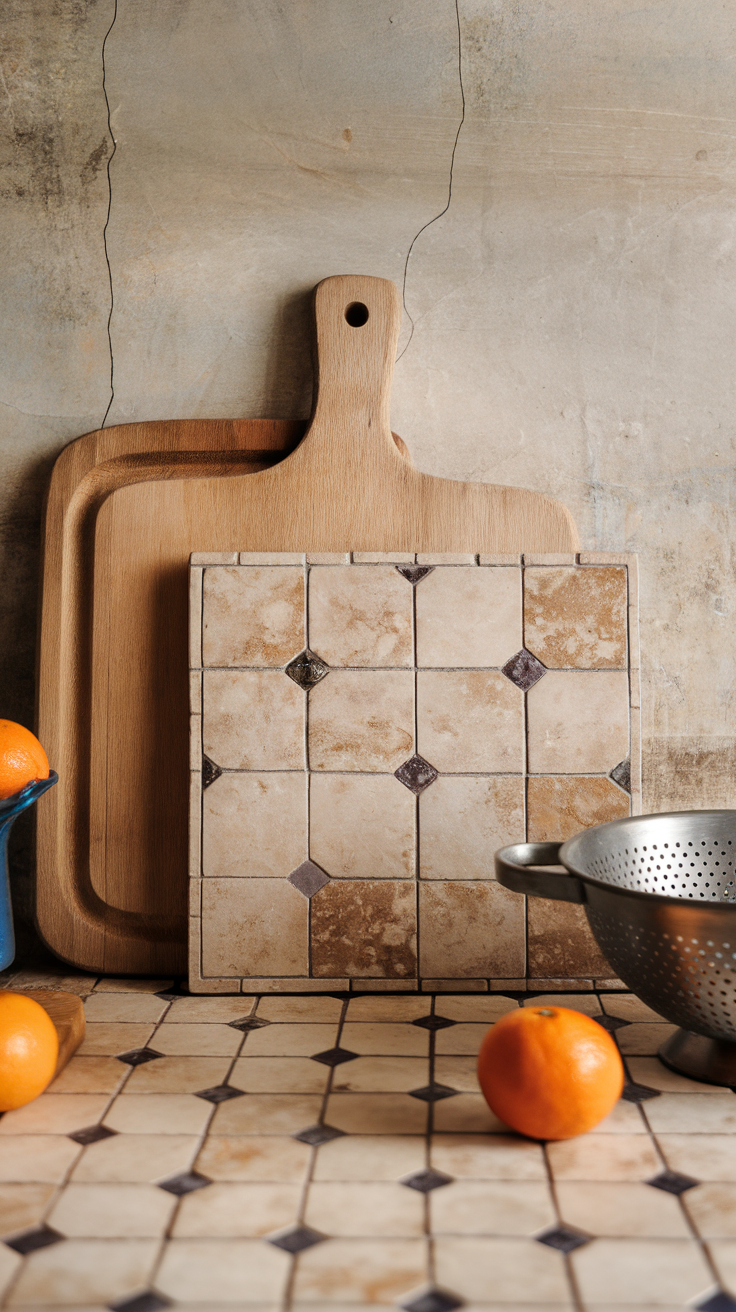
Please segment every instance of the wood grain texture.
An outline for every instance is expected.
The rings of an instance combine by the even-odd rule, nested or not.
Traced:
[[[24,995],[32,998],[42,1006],[53,1022],[59,1038],[59,1050],[55,1072],[55,1077],[59,1074],[84,1040],[86,1028],[84,1008],[81,998],[76,995],[63,991],[46,989],[28,990],[23,989]]]
[[[185,970],[187,855],[187,561],[191,550],[571,552],[579,547],[574,522],[565,507],[537,493],[506,487],[438,479],[415,470],[389,424],[390,387],[400,320],[400,300],[392,282],[349,275],[325,280],[315,292],[319,384],[311,426],[289,421],[173,421],[121,426],[82,437],[63,452],[54,469],[46,514],[39,661],[39,735],[61,780],[38,807],[37,917],[42,935],[57,955],[86,969],[123,973],[166,973]],[[353,302],[368,307],[367,323],[352,328],[344,313]]]

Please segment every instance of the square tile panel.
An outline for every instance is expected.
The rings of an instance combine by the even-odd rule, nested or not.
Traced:
[[[190,985],[193,992],[302,992],[325,986],[436,988],[498,989],[498,981],[611,978],[579,907],[530,903],[528,925],[524,900],[495,884],[494,850],[515,841],[566,838],[580,829],[636,811],[640,804],[638,697],[629,699],[629,650],[636,651],[635,558],[626,556],[504,558],[468,554],[414,556],[410,553],[233,553],[196,558],[197,586],[191,590],[191,664],[193,769],[202,785],[191,789],[190,876],[193,881]],[[129,1012],[89,1019],[130,1022],[144,1019]],[[628,761],[630,793],[615,772]]]

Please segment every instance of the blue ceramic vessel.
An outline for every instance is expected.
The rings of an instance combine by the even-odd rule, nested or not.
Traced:
[[[15,943],[8,866],[8,842],[10,830],[16,817],[58,781],[58,774],[51,770],[48,778],[33,782],[19,792],[8,798],[0,801],[0,970],[4,970],[13,962],[15,954]]]

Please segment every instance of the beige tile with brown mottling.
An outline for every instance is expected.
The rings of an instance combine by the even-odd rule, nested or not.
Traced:
[[[204,666],[240,666],[283,667],[304,648],[304,570],[298,567],[236,567],[229,568],[210,568],[204,570],[202,614],[202,656]]]
[[[352,880],[330,882],[311,899],[312,970],[315,977],[355,976],[408,977],[416,975],[416,897],[414,884],[406,881],[389,881]]]
[[[523,694],[503,674],[493,671],[422,670],[417,675],[417,752],[441,772],[513,772],[523,770]]]
[[[312,771],[357,771],[392,773],[413,753],[413,676],[409,670],[334,670],[311,690],[309,698],[309,758]]]
[[[309,572],[309,627],[310,647],[330,666],[372,667],[409,666],[413,663],[412,627],[412,586],[390,565],[354,565],[349,567],[329,566]]]
[[[313,773],[310,782],[310,857],[333,877],[373,879],[384,878],[412,878],[414,874],[415,846],[415,796],[391,774],[327,774]]]
[[[416,587],[417,660],[418,666],[445,667],[502,666],[522,645],[521,570],[512,568],[480,568],[469,566],[449,569],[437,568]]]
[[[623,668],[626,664],[627,622],[627,594],[626,571],[624,567],[578,567],[526,568],[524,582],[524,645],[548,668]]]
[[[263,773],[223,774],[202,793],[202,872],[205,877],[259,877],[286,878],[307,856],[307,779],[301,772],[270,771]]]
[[[518,976],[525,972],[524,898],[494,882],[462,881],[433,881],[419,885],[420,951],[420,975],[433,978]]]
[[[280,670],[252,671],[206,670],[203,677],[204,701],[203,730],[203,751],[221,768],[254,770],[273,769],[304,769],[304,741],[305,694],[297,684]]]
[[[427,1259],[425,1242],[421,1239],[382,1238],[378,1239],[335,1239],[325,1244],[316,1245],[299,1256],[294,1285],[294,1297],[326,1307],[335,1302],[361,1302],[378,1306],[392,1306],[416,1287],[424,1283],[427,1277]]]
[[[607,773],[628,755],[629,747],[628,674],[624,671],[549,671],[527,693],[529,773]]]
[[[308,939],[308,900],[285,879],[211,879],[203,881],[202,902],[202,976],[227,977],[282,975],[306,975],[309,970]]]
[[[424,879],[495,879],[493,859],[496,849],[524,839],[524,788],[523,775],[493,778],[440,776],[419,798],[420,852],[420,877]]]
[[[528,900],[527,916],[528,977],[544,979],[588,975],[596,977],[612,976],[614,972],[598,946],[589,925],[585,909],[581,906],[535,897]]]
[[[527,798],[528,839],[535,842],[564,841],[584,829],[628,816],[630,807],[629,797],[609,779],[591,776],[553,775],[528,778]]]

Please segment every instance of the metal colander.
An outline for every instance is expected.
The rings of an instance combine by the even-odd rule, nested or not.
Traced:
[[[507,887],[526,894],[582,904],[598,944],[620,979],[661,1016],[682,1028],[663,1044],[659,1055],[672,1068],[712,1083],[736,1085],[736,811],[690,811],[621,819],[585,831],[564,843],[528,843],[504,848],[496,854],[496,877]],[[564,871],[539,868],[562,865]]]

